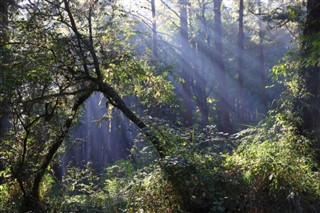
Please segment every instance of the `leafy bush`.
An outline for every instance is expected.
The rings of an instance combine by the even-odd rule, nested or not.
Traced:
[[[0,184],[0,212],[11,212],[13,213],[18,212],[20,206],[20,202],[21,198],[19,195],[19,188],[16,183],[8,182],[6,183]]]
[[[56,182],[54,187],[47,196],[47,200],[49,207],[48,209],[52,212],[120,212],[120,205],[124,206],[122,200],[120,200],[119,196],[115,197],[108,191],[108,186],[106,178],[97,174],[91,167],[91,163],[89,161],[83,168],[71,167],[68,168],[67,176],[64,177],[62,182]]]
[[[236,174],[243,176],[243,179],[247,186],[243,202],[245,202],[247,210],[255,211],[274,212],[284,211],[291,212],[310,211],[310,208],[314,208],[312,202],[318,200],[320,195],[319,184],[319,173],[314,171],[315,167],[310,148],[310,142],[302,136],[298,136],[295,129],[288,124],[282,121],[277,115],[275,118],[270,118],[258,126],[239,133],[237,139],[241,144],[233,155],[227,157],[226,164],[229,170]]]
[[[282,120],[280,115],[268,118],[259,125],[240,132],[231,137],[216,131],[214,127],[208,127],[204,129],[184,129],[174,128],[167,125],[157,125],[160,130],[159,135],[168,147],[166,157],[159,160],[151,146],[139,145],[134,146],[133,161],[119,161],[105,169],[102,174],[97,174],[91,167],[90,162],[81,168],[71,167],[61,183],[50,174],[45,176],[40,189],[41,199],[49,212],[316,212],[319,208],[320,189],[319,174],[313,159],[313,153],[310,147],[310,141],[304,137],[297,134],[296,129]],[[9,189],[19,188],[14,184],[5,183],[0,186],[0,207],[4,210],[11,212],[17,206],[19,196]],[[239,145],[234,149],[235,142]],[[11,202],[10,206],[5,206]]]
[[[145,169],[138,171],[132,179],[129,184],[128,201],[126,212],[179,212],[180,208],[181,199],[179,195],[168,179],[166,175],[160,167],[157,164],[151,172]]]
[[[157,129],[159,134],[158,137],[165,141],[168,148],[166,157],[158,161],[154,170],[140,174],[132,184],[131,199],[129,203],[130,211],[163,212],[215,212],[236,211],[239,207],[240,193],[233,192],[240,192],[237,187],[242,185],[237,183],[241,180],[234,177],[230,178],[224,167],[224,162],[225,158],[221,153],[230,149],[227,136],[217,132],[213,126],[209,126],[205,129],[181,129],[172,127],[167,124],[158,124]],[[138,153],[145,159],[150,159],[145,155],[151,156],[155,155],[148,149],[144,149],[146,155]]]

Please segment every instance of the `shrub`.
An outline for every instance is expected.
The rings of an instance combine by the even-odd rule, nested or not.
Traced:
[[[132,212],[142,210],[146,212],[215,212],[236,211],[241,204],[239,203],[241,193],[234,193],[242,191],[237,188],[242,185],[238,183],[241,179],[234,176],[231,177],[224,168],[224,162],[225,158],[222,152],[229,150],[228,136],[217,132],[213,126],[209,126],[204,129],[183,129],[173,128],[165,124],[165,128],[159,136],[165,141],[168,148],[166,157],[158,161],[154,170],[148,170],[139,174],[132,183],[132,190],[130,196],[129,207]],[[153,155],[150,150],[146,150],[146,155]],[[140,152],[144,159],[151,159]],[[157,125],[158,131],[163,126]]]
[[[249,129],[238,134],[238,140],[241,144],[232,156],[227,156],[226,165],[229,170],[241,175],[247,186],[243,201],[246,205],[247,210],[253,211],[257,210],[260,212],[295,212],[306,211],[314,207],[312,202],[318,200],[320,194],[319,187],[319,173],[314,171],[315,165],[312,156],[312,150],[310,150],[310,142],[305,137],[297,135],[295,128],[275,117],[270,119],[254,128]]]
[[[112,212],[120,212],[120,206],[126,206],[121,203],[120,196],[113,197],[113,194],[109,193],[107,185],[106,177],[97,174],[92,168],[89,161],[83,168],[73,167],[68,168],[67,176],[63,177],[63,182],[56,182],[54,187],[47,196],[50,207],[48,209],[52,212]]]
[[[140,170],[132,179],[129,184],[128,199],[127,209],[126,212],[179,212],[181,200],[179,195],[168,179],[166,175],[160,167],[159,165],[156,165],[152,171]]]

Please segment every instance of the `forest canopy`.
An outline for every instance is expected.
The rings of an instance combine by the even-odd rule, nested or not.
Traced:
[[[0,6],[0,211],[7,212],[319,212],[320,206],[319,164],[320,116],[320,65],[319,61],[320,5],[316,0],[301,1],[289,0],[139,0],[1,0]]]

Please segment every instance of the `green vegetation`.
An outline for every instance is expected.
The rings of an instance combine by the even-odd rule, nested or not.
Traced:
[[[208,1],[142,1],[128,5],[125,1],[61,0],[25,1],[1,0],[0,5],[0,212],[133,212],[316,212],[320,212],[320,142],[320,65],[319,61],[320,33],[320,4],[315,0],[307,0],[306,4],[295,1]],[[103,131],[102,136],[94,127],[95,123]],[[91,97],[97,97],[99,103],[92,102]],[[293,48],[287,53],[290,41]]]
[[[296,134],[296,129],[284,121],[278,116],[271,116],[256,127],[249,128],[229,137],[220,134],[212,127],[202,130],[185,131],[170,129],[166,125],[166,131],[170,132],[171,142],[170,150],[165,158],[158,160],[155,155],[155,150],[151,147],[143,149],[139,154],[132,154],[136,159],[135,163],[128,161],[119,161],[113,165],[108,167],[100,174],[96,173],[89,163],[81,168],[69,167],[68,174],[60,182],[50,172],[45,176],[40,187],[40,196],[44,211],[49,212],[190,212],[253,212],[257,211],[270,212],[313,212],[319,203],[320,193],[319,174],[308,139]],[[19,206],[19,189],[17,183],[13,182],[1,185],[1,209],[11,211]],[[236,151],[231,153],[227,151],[232,148]],[[228,146],[233,143],[233,147]]]

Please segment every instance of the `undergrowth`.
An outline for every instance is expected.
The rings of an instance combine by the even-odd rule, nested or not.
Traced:
[[[167,125],[160,132],[161,140],[172,140],[166,144],[170,147],[165,158],[158,159],[154,149],[141,140],[137,140],[132,153],[132,161],[126,160],[120,161],[106,168],[100,175],[93,170],[90,163],[85,164],[82,168],[69,167],[67,174],[62,181],[57,180],[53,174],[47,173],[41,187],[41,199],[48,212],[317,212],[319,208],[320,185],[318,168],[313,158],[313,152],[310,148],[311,141],[297,134],[295,128],[285,122],[278,116],[273,116],[256,126],[249,128],[231,136],[217,132],[212,126],[203,130],[174,128]],[[15,179],[1,183],[0,188],[0,207],[2,211],[13,212],[17,206],[21,196]]]

